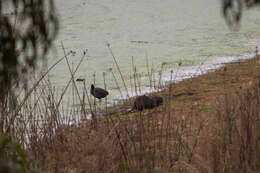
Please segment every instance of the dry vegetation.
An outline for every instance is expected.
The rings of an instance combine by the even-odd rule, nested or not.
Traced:
[[[214,72],[209,73],[174,84],[166,86],[164,90],[155,94],[164,97],[164,104],[154,109],[140,112],[124,113],[120,111],[106,118],[96,119],[94,123],[89,120],[82,121],[78,123],[71,124],[76,118],[76,112],[71,119],[63,120],[59,100],[55,99],[55,91],[50,87],[36,87],[19,112],[12,111],[6,104],[1,105],[0,135],[17,139],[26,150],[37,162],[29,166],[38,167],[44,172],[66,172],[71,173],[82,172],[131,172],[135,173],[142,172],[183,172],[192,173],[201,172],[205,173],[232,172],[260,172],[260,63],[259,57],[242,62],[228,64]],[[80,107],[78,111],[84,113]]]

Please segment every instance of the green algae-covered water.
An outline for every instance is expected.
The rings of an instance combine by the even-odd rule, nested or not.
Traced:
[[[170,79],[170,71],[173,71],[174,80],[178,80],[205,72],[208,70],[219,67],[221,63],[251,57],[256,46],[260,46],[260,11],[258,8],[250,10],[244,10],[239,32],[231,31],[226,24],[221,12],[221,1],[217,0],[198,0],[194,1],[186,0],[130,0],[132,1],[121,0],[55,0],[61,23],[59,36],[55,44],[55,51],[50,54],[48,63],[50,65],[63,56],[63,52],[61,46],[62,41],[67,51],[73,50],[77,53],[69,58],[70,63],[75,67],[80,60],[83,50],[88,49],[87,55],[75,76],[77,78],[85,78],[88,90],[93,80],[93,74],[95,74],[95,82],[98,87],[104,87],[103,78],[103,72],[105,72],[107,88],[111,94],[107,97],[110,101],[120,97],[120,93],[117,89],[113,76],[108,69],[112,68],[125,97],[126,94],[123,84],[107,45],[108,42],[117,60],[129,91],[129,95],[135,95],[133,88],[131,91],[130,77],[133,73],[132,62],[132,57],[136,66],[137,72],[141,76],[139,80],[143,92],[151,91],[149,88],[149,81],[147,75],[147,58],[150,66],[159,79],[158,74],[163,64],[162,82]],[[70,78],[70,74],[65,60],[50,73],[50,78],[54,86],[62,90],[66,85]],[[81,83],[77,83],[80,94],[84,91]],[[64,100],[70,100],[68,94]],[[181,62],[181,66],[177,65]]]

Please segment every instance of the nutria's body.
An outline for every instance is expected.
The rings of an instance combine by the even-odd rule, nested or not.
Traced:
[[[158,106],[162,104],[163,102],[163,98],[159,96],[150,96],[156,106]]]
[[[144,95],[142,96],[138,96],[135,101],[133,106],[133,110],[134,109],[142,111],[144,109],[151,109],[160,105],[163,103],[163,98],[159,96],[148,96]]]

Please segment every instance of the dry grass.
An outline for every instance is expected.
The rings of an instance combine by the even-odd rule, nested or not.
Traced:
[[[90,120],[83,121],[69,125],[76,120],[76,111],[86,113],[80,108],[74,112],[72,119],[63,120],[59,101],[55,96],[55,91],[52,87],[35,89],[30,101],[26,102],[14,121],[9,120],[15,115],[5,105],[1,105],[1,135],[9,136],[17,139],[35,159],[41,162],[37,165],[31,165],[39,167],[45,172],[121,172],[192,172],[214,173],[223,172],[260,172],[260,143],[260,66],[259,57],[244,62],[228,64],[224,67],[216,71],[167,86],[163,91],[156,93],[164,98],[164,104],[156,109],[139,112],[127,113],[117,112],[107,118],[97,119],[94,127]],[[14,122],[11,126],[8,122]],[[25,116],[30,118],[24,119]]]

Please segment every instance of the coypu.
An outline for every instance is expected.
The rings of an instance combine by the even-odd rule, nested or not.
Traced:
[[[159,96],[155,96],[157,95],[153,96],[150,96],[156,106],[158,106],[162,104],[163,102],[163,98]]]
[[[134,109],[142,111],[144,109],[151,109],[160,105],[163,103],[163,98],[159,96],[148,96],[144,95],[142,96],[138,96],[134,102],[133,109]]]
[[[105,90],[101,88],[95,88],[93,84],[92,83],[90,93],[96,98],[100,99],[105,97],[109,94],[108,91]]]

